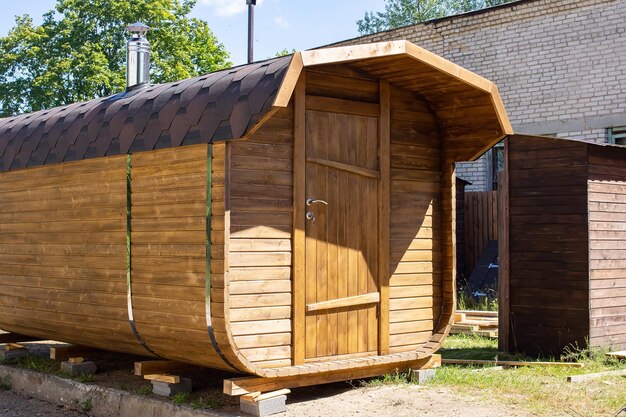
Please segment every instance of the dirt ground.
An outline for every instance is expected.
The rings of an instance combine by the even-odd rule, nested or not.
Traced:
[[[526,417],[534,415],[494,401],[489,403],[444,389],[414,385],[362,387],[354,388],[346,384],[332,384],[325,386],[320,386],[313,389],[293,390],[288,399],[288,411],[278,416],[291,417],[348,417],[352,416],[367,417],[413,417],[418,416],[447,417],[453,416],[458,417],[499,417],[503,416],[518,417]]]
[[[304,388],[294,389],[288,397],[288,412],[276,416],[281,417],[348,417],[352,416],[367,417],[461,416],[476,416],[493,417],[500,416],[525,417],[534,415],[494,400],[487,402],[456,392],[452,389],[428,386],[410,385],[386,385],[366,386],[360,381],[351,381]],[[150,388],[150,383],[132,374],[134,361],[143,359],[131,356],[104,352],[92,358],[99,364],[99,371],[92,383],[102,386],[129,391],[144,395],[152,395],[141,391]],[[222,380],[230,375],[200,368],[183,373],[194,381],[194,397],[207,395],[215,401],[213,408],[232,415],[240,415],[237,398],[221,395]],[[46,416],[55,417],[72,417],[76,414],[36,400],[23,398],[6,392],[0,392],[0,417]],[[50,342],[25,343],[35,355],[45,358],[49,355]]]

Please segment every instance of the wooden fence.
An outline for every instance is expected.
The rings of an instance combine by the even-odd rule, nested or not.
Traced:
[[[488,241],[498,239],[498,202],[497,191],[488,191],[484,192],[465,192],[464,218],[465,244],[465,270],[467,277],[471,274],[477,262],[487,245]]]

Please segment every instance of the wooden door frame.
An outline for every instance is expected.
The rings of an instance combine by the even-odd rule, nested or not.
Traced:
[[[305,327],[306,252],[305,209],[306,163],[306,72],[302,72],[296,85],[294,93],[294,121],[293,186],[293,226],[292,243],[293,247],[292,272],[292,360],[294,366],[305,363],[306,334]],[[380,297],[378,312],[378,354],[389,354],[389,270],[390,266],[389,241],[390,189],[390,89],[388,81],[380,81],[380,105],[378,141],[380,178],[378,182],[378,237],[379,241],[378,256],[378,282]]]

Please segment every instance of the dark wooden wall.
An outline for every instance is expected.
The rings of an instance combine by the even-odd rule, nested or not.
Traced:
[[[511,320],[510,349],[532,353],[561,353],[564,346],[574,342],[584,347],[589,330],[588,299],[587,180],[587,144],[541,138],[526,138],[518,140],[514,137],[509,140],[509,216],[510,308]]]
[[[626,162],[626,149],[607,148],[594,146],[589,146],[589,178],[588,183],[589,207],[590,311],[590,343],[594,345],[604,345],[609,344],[616,349],[626,349]]]

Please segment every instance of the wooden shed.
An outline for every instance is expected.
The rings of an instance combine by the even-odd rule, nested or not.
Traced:
[[[626,148],[615,145],[589,143],[562,139],[516,135],[506,140],[504,181],[501,187],[501,205],[504,209],[500,231],[500,336],[503,349],[538,354],[561,354],[567,345],[603,345],[618,349],[626,349]]]
[[[0,120],[0,329],[100,348],[174,360],[281,380],[280,386],[304,385],[385,373],[393,369],[424,364],[440,346],[449,329],[455,303],[454,162],[475,159],[512,131],[494,84],[409,42],[394,42],[315,50],[242,66],[175,83],[133,89],[120,95]]]

